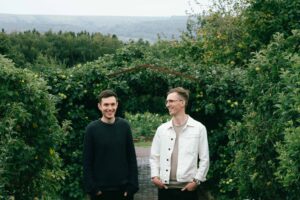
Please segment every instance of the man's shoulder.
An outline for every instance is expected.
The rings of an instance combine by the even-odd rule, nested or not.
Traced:
[[[116,120],[114,125],[117,129],[118,128],[126,130],[131,130],[131,127],[129,121],[125,119],[120,117],[116,117]]]
[[[120,117],[116,117],[116,122],[119,124],[124,124],[129,125],[129,124],[128,120],[125,119]]]
[[[99,120],[95,120],[91,122],[86,126],[86,129],[89,129],[94,127],[98,125],[99,124]]]
[[[158,130],[161,129],[166,129],[171,127],[172,125],[172,124],[171,120],[168,121],[163,123],[157,128]]]

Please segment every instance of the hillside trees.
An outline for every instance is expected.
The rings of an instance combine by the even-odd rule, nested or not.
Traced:
[[[0,32],[0,53],[6,56],[14,61],[17,67],[30,67],[36,64],[41,64],[39,61],[43,58],[43,60],[52,60],[56,66],[62,66],[71,67],[77,64],[94,60],[103,55],[114,53],[116,49],[120,48],[123,44],[115,35],[103,35],[100,33],[90,33],[83,31],[79,33],[69,32],[60,32],[56,33],[49,31],[44,34],[42,34],[35,30],[30,31],[26,31],[22,33],[15,33],[7,34],[4,32]],[[49,63],[42,63],[46,65]]]

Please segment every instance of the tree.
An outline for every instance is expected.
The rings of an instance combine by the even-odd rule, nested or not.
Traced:
[[[296,29],[300,29],[300,20],[299,22],[300,14],[299,12],[300,8],[300,2],[293,0],[270,0],[266,1],[262,0],[247,0],[249,6],[245,10],[241,16],[244,20],[243,26],[245,27],[246,31],[249,35],[248,42],[249,40],[249,45],[252,49],[257,50],[262,46],[267,45],[270,41],[274,33],[279,32],[284,34],[287,36],[292,34],[292,30]]]

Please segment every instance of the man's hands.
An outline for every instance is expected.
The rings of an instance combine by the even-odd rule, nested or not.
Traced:
[[[197,186],[198,186],[196,182],[192,181],[194,182],[190,182],[185,185],[186,186],[182,188],[181,191],[185,191],[185,190],[189,191],[193,191],[196,190]],[[161,189],[168,189],[168,187],[162,183],[160,179],[158,178],[160,177],[154,177],[153,176],[152,181],[154,184],[156,186]]]
[[[102,193],[103,192],[99,191],[96,193],[96,196],[100,196]],[[126,192],[124,192],[124,197],[127,197],[128,193]]]
[[[152,180],[153,184],[159,188],[161,189],[165,188],[163,189],[168,189],[168,187],[167,186],[163,184],[159,178],[160,177],[153,177]]]
[[[181,189],[181,191],[185,191],[185,190],[189,191],[193,191],[196,190],[197,186],[197,183],[193,181],[193,182],[188,183],[185,187]]]

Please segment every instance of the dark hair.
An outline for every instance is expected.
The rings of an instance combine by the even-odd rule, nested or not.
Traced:
[[[175,92],[176,93],[183,98],[183,99],[186,103],[186,107],[187,106],[189,99],[189,90],[185,89],[182,87],[175,87],[177,88],[173,88],[168,91],[167,95],[168,95]]]
[[[117,102],[118,100],[118,98],[116,93],[112,90],[106,89],[108,90],[104,90],[99,94],[98,99],[99,103],[101,103],[102,99],[105,98],[112,97],[112,96],[116,98]]]

